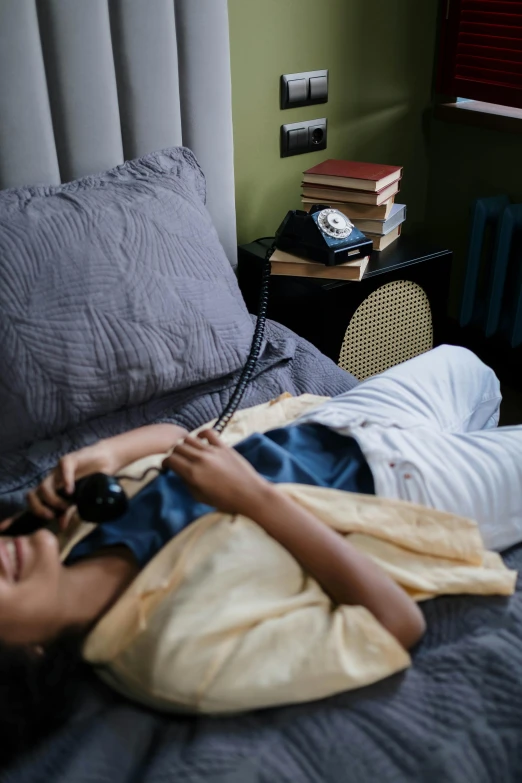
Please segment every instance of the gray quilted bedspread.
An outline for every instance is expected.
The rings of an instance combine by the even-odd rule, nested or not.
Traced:
[[[86,674],[76,715],[50,741],[0,778],[1,783],[228,783],[456,783],[519,783],[522,776],[522,584],[516,596],[509,600],[497,598],[442,598],[424,605],[429,629],[410,670],[366,689],[344,694],[320,702],[225,718],[162,716],[126,702]],[[511,567],[522,566],[522,547],[506,558]]]

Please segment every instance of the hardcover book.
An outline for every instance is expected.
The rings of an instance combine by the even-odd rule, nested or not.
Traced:
[[[380,205],[387,201],[399,191],[400,180],[398,180],[379,192],[372,192],[352,189],[327,187],[326,185],[313,185],[303,182],[303,186],[302,195],[307,198],[311,198],[325,203],[331,200],[347,203],[362,203],[374,205]]]
[[[315,263],[303,258],[276,249],[271,258],[271,274],[282,276],[295,276],[330,279],[361,281],[369,261],[369,256],[334,266],[327,266]]]
[[[400,204],[393,204],[388,218],[383,220],[376,219],[362,218],[354,216],[349,216],[355,226],[361,231],[366,234],[384,236],[405,221],[406,217],[406,205]]]
[[[304,182],[310,184],[352,189],[373,192],[379,192],[401,178],[402,167],[395,166],[330,159],[305,171],[303,177]]]
[[[391,213],[395,199],[392,197],[381,205],[371,205],[356,203],[348,203],[338,202],[331,199],[327,199],[327,203],[332,207],[340,211],[353,221],[355,218],[384,221],[387,220]],[[303,208],[307,211],[317,202],[317,198],[312,198],[302,197]]]

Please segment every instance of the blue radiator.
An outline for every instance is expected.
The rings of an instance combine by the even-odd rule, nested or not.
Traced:
[[[513,348],[522,344],[522,204],[512,205],[506,195],[477,199],[472,206],[471,226],[465,279],[460,312],[460,326],[472,325],[479,328],[486,337],[504,336]]]

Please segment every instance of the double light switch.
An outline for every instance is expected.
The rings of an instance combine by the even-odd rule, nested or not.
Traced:
[[[280,101],[281,109],[292,108],[328,102],[328,70],[320,70],[318,71],[305,72],[294,74],[286,74],[281,77],[281,88]]]

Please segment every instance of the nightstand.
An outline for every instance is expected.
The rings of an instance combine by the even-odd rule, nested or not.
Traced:
[[[427,350],[445,340],[447,307],[452,259],[452,252],[408,237],[402,237],[383,252],[373,253],[362,281],[354,282],[275,276],[270,279],[268,317],[283,324],[318,347],[322,352],[360,379],[367,377]],[[257,313],[259,289],[264,256],[273,239],[265,238],[239,247],[238,280],[246,305],[251,313]]]

